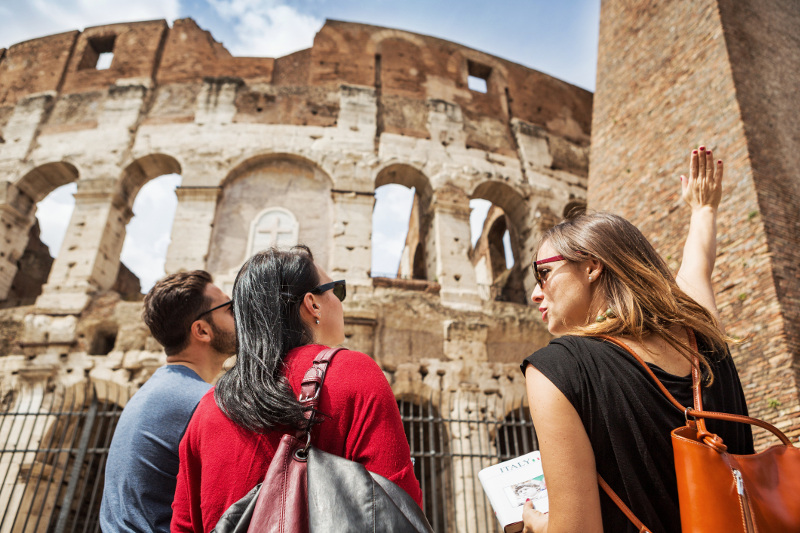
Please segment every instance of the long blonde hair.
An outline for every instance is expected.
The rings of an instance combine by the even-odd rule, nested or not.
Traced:
[[[706,356],[693,350],[685,341],[669,329],[676,325],[689,328],[718,354],[727,354],[726,342],[730,340],[722,332],[713,315],[679,288],[668,266],[638,229],[622,217],[610,213],[599,212],[577,216],[554,226],[541,237],[538,249],[546,241],[569,262],[586,261],[588,254],[600,261],[604,268],[598,280],[600,292],[608,298],[608,304],[616,316],[600,322],[595,321],[589,315],[585,326],[573,328],[571,334],[583,336],[614,335],[628,335],[641,342],[646,335],[653,334],[663,339],[691,363],[697,354],[708,385],[713,381],[713,373]]]

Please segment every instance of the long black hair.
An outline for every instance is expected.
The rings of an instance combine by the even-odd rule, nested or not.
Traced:
[[[300,310],[304,295],[319,285],[319,276],[310,251],[306,246],[299,245],[287,251],[271,248],[258,253],[245,262],[238,274],[233,289],[233,304],[237,341],[237,357],[233,368],[221,377],[216,386],[215,397],[218,407],[235,423],[254,432],[263,433],[277,426],[286,426],[299,430],[305,427],[303,412],[285,376],[284,357],[293,348],[311,343],[313,339],[311,332],[301,319]]]

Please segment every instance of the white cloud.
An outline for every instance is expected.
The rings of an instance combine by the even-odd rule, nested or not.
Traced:
[[[315,35],[325,22],[320,18],[301,13],[293,7],[274,0],[208,0],[209,4],[214,8],[219,15],[233,26],[238,39],[235,43],[226,43],[226,47],[236,56],[252,56],[281,57],[293,52],[311,47]]]
[[[181,176],[173,174],[156,178],[143,186],[136,198],[133,207],[134,216],[127,226],[126,235],[121,254],[121,261],[139,278],[142,292],[147,292],[157,280],[165,275],[164,268],[167,250],[171,241],[171,231],[177,204],[177,198],[174,191],[181,181]]]
[[[409,221],[414,195],[414,190],[395,184],[390,184],[378,188],[375,193],[376,199],[373,215],[372,242],[372,263],[371,270],[374,275],[388,275],[392,277],[397,273],[408,231]]]
[[[100,25],[120,22],[165,19],[171,22],[179,16],[179,0],[139,0],[127,2],[121,2],[117,0],[29,0],[15,3],[13,8],[0,7],[0,47],[7,47],[18,42],[62,32]]]

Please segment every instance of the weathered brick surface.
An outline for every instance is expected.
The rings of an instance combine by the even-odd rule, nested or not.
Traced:
[[[798,153],[800,100],[795,89],[800,58],[800,5],[792,2],[768,1],[700,0],[692,3],[691,12],[681,2],[608,0],[603,3],[588,194],[589,208],[620,213],[641,228],[674,269],[679,265],[689,215],[679,196],[679,175],[687,173],[688,150],[704,143],[726,162],[725,193],[719,217],[719,254],[714,279],[719,305],[728,334],[746,340],[732,348],[752,415],[771,421],[792,436],[800,436],[800,402],[797,373],[800,284],[797,273],[800,227]],[[759,445],[769,442],[763,434],[758,434]]]
[[[177,19],[167,37],[157,76],[158,83],[163,84],[190,81],[196,82],[205,77],[235,76],[256,81],[270,81],[272,77],[274,58],[257,58],[235,57],[230,54],[221,43],[214,40],[210,33],[199,28],[192,19]]]
[[[73,31],[27,41],[11,46],[2,57],[0,64],[0,106],[15,104],[21,97],[45,91],[57,91],[79,32]]]
[[[62,89],[64,93],[83,92],[92,89],[105,89],[116,81],[122,79],[151,80],[154,74],[159,53],[163,45],[162,39],[168,28],[164,20],[148,22],[142,22],[131,24],[113,24],[87,28],[78,38],[65,75]],[[109,68],[102,70],[95,69],[96,58],[92,51],[93,43],[113,39],[113,60]]]

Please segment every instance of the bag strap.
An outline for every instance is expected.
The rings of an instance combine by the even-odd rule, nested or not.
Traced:
[[[598,473],[598,482],[600,486],[618,507],[635,526],[640,533],[651,533],[649,529],[643,524],[617,495]]]
[[[726,447],[718,436],[707,431],[705,427],[705,418],[742,423],[758,426],[771,432],[786,445],[792,445],[791,441],[787,438],[783,432],[767,422],[747,416],[718,412],[706,411],[702,410],[702,395],[699,374],[699,361],[696,355],[693,359],[692,370],[694,405],[694,409],[684,407],[672,396],[656,376],[650,367],[642,360],[640,356],[622,341],[616,338],[608,336],[597,336],[621,347],[639,362],[670,402],[686,415],[687,423],[689,416],[695,417],[699,436],[705,443],[719,451],[725,451]],[[693,331],[687,330],[692,348],[697,351],[696,339]]]
[[[690,425],[689,416],[694,416],[698,437],[707,445],[719,452],[725,452],[727,448],[720,437],[707,431],[704,419],[708,418],[750,424],[769,430],[779,438],[784,445],[793,446],[788,438],[779,430],[770,424],[761,420],[742,415],[706,411],[702,411],[702,394],[699,371],[699,358],[694,354],[692,362],[692,380],[694,409],[686,408],[677,401],[660,381],[652,370],[641,358],[636,352],[619,339],[609,336],[601,335],[597,337],[615,344],[625,350],[639,362],[661,391],[672,404],[685,414],[687,425]],[[598,473],[598,483],[603,490],[632,523],[637,527],[640,533],[650,532],[624,503]],[[692,330],[687,329],[690,344],[695,352],[698,351],[695,334]],[[727,454],[722,455],[727,458]]]
[[[334,348],[327,348],[320,351],[312,362],[312,365],[306,372],[301,383],[301,391],[298,398],[304,412],[304,415],[307,421],[306,427],[302,434],[306,434],[308,439],[310,439],[310,434],[326,373],[329,364],[335,355],[345,348],[339,347]]]

